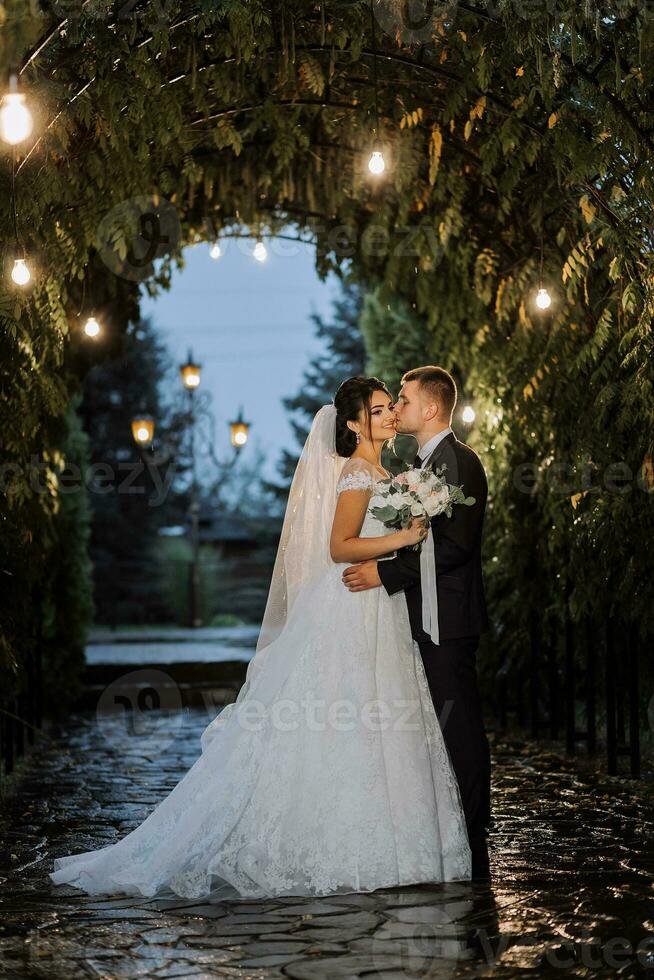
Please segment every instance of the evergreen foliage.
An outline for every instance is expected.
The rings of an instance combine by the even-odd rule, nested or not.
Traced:
[[[53,554],[62,440],[60,422],[89,355],[78,324],[86,265],[91,266],[86,297],[105,314],[111,340],[136,318],[139,282],[165,285],[184,245],[241,224],[269,234],[292,223],[315,238],[321,273],[348,261],[364,287],[379,287],[374,300],[392,314],[390,328],[371,305],[367,313],[370,362],[385,374],[416,349],[454,371],[476,406],[478,423],[469,440],[484,455],[491,479],[489,561],[495,595],[496,632],[503,644],[520,644],[526,611],[534,604],[554,620],[608,613],[652,636],[654,620],[647,542],[654,533],[652,287],[653,18],[650,5],[631,0],[611,4],[588,0],[551,12],[549,3],[480,1],[445,5],[426,38],[407,37],[401,21],[402,4],[385,3],[377,28],[380,133],[389,167],[380,181],[366,172],[375,121],[373,42],[368,2],[307,3],[303,0],[187,0],[129,8],[83,4],[64,17],[10,0],[2,4],[1,61],[18,63],[27,97],[38,107],[37,144],[17,159],[18,231],[34,270],[33,286],[20,292],[5,278],[0,296],[0,379],[5,487],[0,505],[3,547],[0,652],[3,671],[17,679],[32,638],[30,608]],[[132,247],[143,198],[157,215],[169,201],[180,225],[169,228],[169,256],[157,272]],[[531,298],[539,283],[542,250],[543,277],[555,297],[550,312],[536,313]],[[607,470],[622,461],[632,475],[625,493],[607,486]],[[536,492],[516,491],[516,474],[525,462],[534,466]],[[49,492],[35,496],[29,485],[34,465],[45,465]],[[2,213],[5,268],[13,257],[11,213]],[[411,310],[409,336],[400,341],[392,318]],[[0,194],[8,202],[12,169],[8,157],[0,171]]]

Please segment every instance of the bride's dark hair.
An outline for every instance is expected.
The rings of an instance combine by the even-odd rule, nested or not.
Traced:
[[[334,397],[334,405],[337,411],[335,442],[336,452],[341,456],[350,457],[357,447],[356,434],[347,426],[347,422],[357,420],[361,411],[365,409],[367,420],[368,432],[370,432],[371,420],[371,411],[370,407],[373,394],[378,391],[384,391],[392,400],[392,395],[385,384],[375,377],[367,378],[358,376],[348,379],[341,384]]]

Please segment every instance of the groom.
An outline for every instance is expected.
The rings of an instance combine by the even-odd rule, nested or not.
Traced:
[[[484,727],[476,670],[476,654],[480,635],[488,626],[481,571],[481,540],[488,485],[483,467],[475,452],[457,439],[450,426],[457,398],[456,384],[449,373],[438,366],[427,366],[408,371],[402,379],[402,387],[394,409],[398,433],[412,434],[420,446],[414,466],[435,468],[446,464],[444,475],[448,484],[461,485],[466,495],[476,498],[473,506],[455,505],[450,518],[443,514],[432,519],[437,578],[439,633],[439,645],[434,644],[423,629],[419,552],[404,548],[394,559],[364,562],[347,568],[342,579],[351,592],[383,586],[390,595],[405,591],[413,637],[418,643],[432,697],[459,787],[472,852],[472,878],[486,878],[490,874],[486,838],[490,815],[490,751]]]

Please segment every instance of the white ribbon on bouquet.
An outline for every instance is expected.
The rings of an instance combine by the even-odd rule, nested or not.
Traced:
[[[430,521],[427,537],[422,542],[420,557],[420,567],[422,602],[422,625],[434,644],[439,645],[438,604],[434,540]]]

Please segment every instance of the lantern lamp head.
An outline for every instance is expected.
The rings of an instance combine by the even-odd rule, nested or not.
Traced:
[[[137,445],[143,448],[149,447],[152,443],[154,435],[154,420],[149,417],[140,417],[132,420],[131,427],[133,438]]]
[[[231,444],[237,450],[242,449],[246,444],[249,437],[250,423],[244,420],[242,407],[237,418],[233,421],[229,423],[230,427]]]
[[[201,365],[194,362],[191,349],[189,350],[187,362],[180,366],[180,374],[184,387],[191,392],[199,387],[201,378]]]

